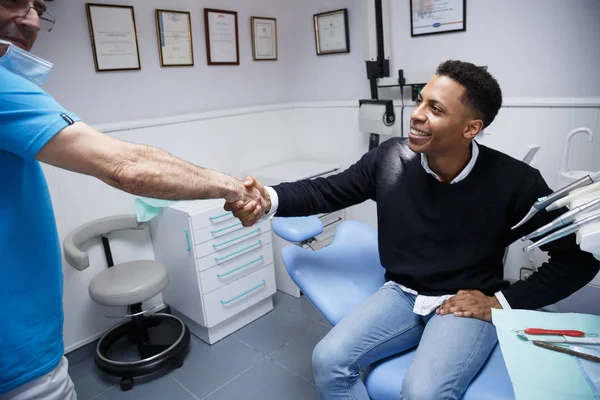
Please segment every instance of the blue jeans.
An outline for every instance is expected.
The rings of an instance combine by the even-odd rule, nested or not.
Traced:
[[[455,317],[451,315],[438,315],[434,312],[424,317],[413,313],[415,296],[402,291],[398,285],[385,285],[355,308],[318,343],[313,353],[313,365],[316,385],[321,400],[339,399],[368,400],[368,394],[359,374],[361,370],[375,362],[419,345],[416,354],[403,379],[402,390],[398,395],[400,399],[417,400],[436,399],[460,399],[471,381],[483,365],[496,344],[497,338],[495,328],[492,323],[476,319]]]

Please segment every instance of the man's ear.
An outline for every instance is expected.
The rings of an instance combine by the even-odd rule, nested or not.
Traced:
[[[465,129],[464,134],[463,132],[463,137],[467,139],[472,139],[474,138],[480,133],[483,128],[483,121],[480,119],[474,119],[469,122]]]

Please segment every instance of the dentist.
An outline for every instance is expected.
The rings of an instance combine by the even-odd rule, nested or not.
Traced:
[[[55,20],[47,11],[43,0],[0,0],[0,185],[0,304],[9,305],[10,311],[5,313],[0,324],[0,400],[42,399],[49,400],[71,400],[77,398],[72,381],[68,375],[68,364],[63,355],[62,260],[58,235],[49,192],[40,162],[94,177],[114,187],[135,195],[176,200],[223,198],[228,201],[265,203],[255,188],[246,188],[240,180],[224,174],[195,166],[156,148],[120,141],[102,134],[65,109],[39,87],[45,83],[51,68],[51,64],[29,53],[40,30],[51,31]]]

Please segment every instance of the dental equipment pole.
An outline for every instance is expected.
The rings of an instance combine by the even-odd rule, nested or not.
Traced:
[[[388,24],[384,24],[384,16],[389,17],[388,8],[388,4],[389,0],[361,0],[365,6],[365,10],[364,14],[367,19],[367,38],[366,57],[367,77],[370,81],[371,97],[372,100],[378,100],[378,79],[384,77],[389,77],[389,28]],[[371,150],[379,145],[379,134],[371,133],[369,141],[369,150]]]

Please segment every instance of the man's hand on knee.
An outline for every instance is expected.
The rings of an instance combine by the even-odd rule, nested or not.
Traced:
[[[446,300],[436,311],[437,314],[444,315],[452,314],[457,317],[475,318],[487,321],[491,321],[492,317],[491,312],[491,308],[503,309],[495,296],[487,296],[480,291],[476,290],[460,290],[456,295]]]

